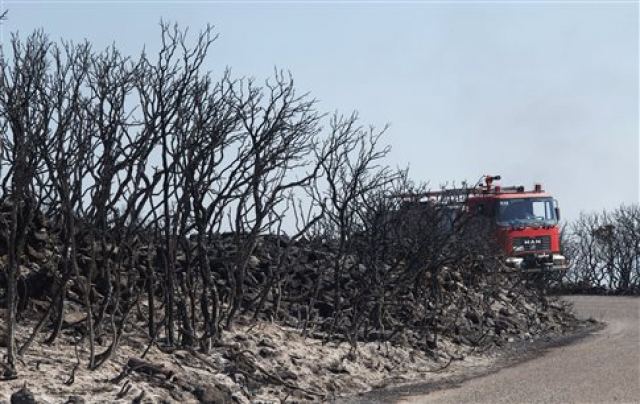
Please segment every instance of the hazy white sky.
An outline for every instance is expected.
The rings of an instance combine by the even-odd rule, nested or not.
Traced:
[[[158,44],[160,18],[199,30],[207,23],[214,24],[221,36],[210,54],[207,68],[218,73],[229,65],[236,76],[268,77],[275,67],[291,70],[300,90],[310,91],[327,111],[359,111],[365,123],[392,124],[385,141],[394,147],[388,161],[397,166],[410,165],[413,177],[436,185],[448,180],[474,180],[484,173],[503,175],[503,185],[541,183],[558,198],[566,219],[575,218],[580,211],[607,208],[639,200],[639,42],[639,2],[549,2],[356,2],[300,2],[136,1],[60,1],[0,0],[0,9],[9,9],[8,19],[2,26],[4,43],[15,30],[23,35],[42,27],[51,37],[78,40],[87,38],[100,48],[115,42],[124,53],[137,54],[145,44],[151,50]]]

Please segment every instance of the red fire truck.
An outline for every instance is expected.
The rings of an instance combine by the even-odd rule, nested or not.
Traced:
[[[490,224],[491,231],[506,257],[504,264],[508,269],[532,272],[560,271],[568,269],[569,263],[561,253],[559,221],[560,213],[557,201],[548,193],[544,191],[541,184],[535,184],[533,190],[525,190],[524,186],[512,186],[504,187],[493,183],[502,178],[498,176],[484,175],[476,186],[448,189],[420,194],[420,198],[446,204],[453,207],[454,214],[469,214],[475,217],[484,217]]]

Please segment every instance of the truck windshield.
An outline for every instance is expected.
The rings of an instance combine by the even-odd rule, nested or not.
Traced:
[[[548,225],[552,225],[557,223],[554,206],[554,202],[552,198],[516,198],[512,199],[505,199],[499,200],[498,204],[497,221],[499,225],[526,225],[531,224]]]

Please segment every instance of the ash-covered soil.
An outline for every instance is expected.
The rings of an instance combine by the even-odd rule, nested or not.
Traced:
[[[165,350],[158,340],[150,346],[143,323],[130,325],[112,359],[96,370],[87,370],[88,343],[78,342],[78,329],[83,323],[83,314],[71,306],[66,314],[62,336],[51,345],[35,343],[18,364],[19,379],[0,382],[0,398],[12,402],[64,403],[133,402],[141,403],[202,402],[208,403],[291,402],[324,401],[353,396],[359,393],[398,385],[425,382],[434,383],[485,371],[516,350],[523,352],[536,341],[543,341],[580,331],[585,324],[574,319],[561,301],[548,301],[548,310],[539,313],[543,326],[535,330],[523,327],[523,318],[533,313],[520,312],[519,296],[503,294],[483,317],[495,326],[490,329],[492,343],[474,345],[462,342],[460,338],[441,337],[434,349],[427,351],[403,343],[379,342],[360,343],[354,352],[346,342],[326,341],[320,338],[303,337],[298,329],[267,322],[241,321],[207,354],[190,349]],[[34,324],[26,320],[19,328],[18,341],[24,340]],[[105,350],[107,344],[105,340],[97,351]],[[473,326],[472,317],[463,321]]]

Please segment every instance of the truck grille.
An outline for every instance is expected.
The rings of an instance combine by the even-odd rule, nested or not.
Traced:
[[[515,238],[513,241],[513,246],[514,252],[539,251],[549,251],[551,248],[551,236],[541,236],[539,237],[527,237]]]

